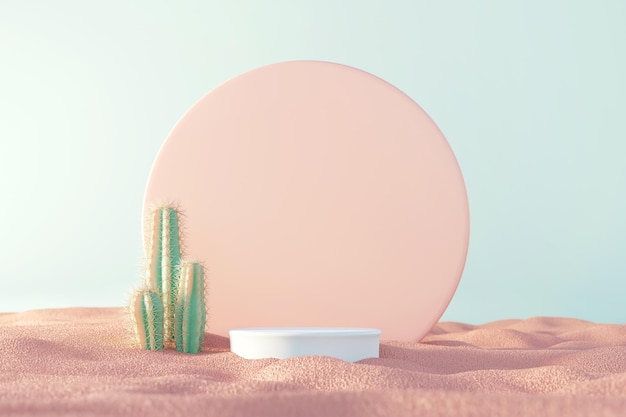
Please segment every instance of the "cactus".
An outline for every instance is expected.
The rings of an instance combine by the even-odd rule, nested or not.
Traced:
[[[160,298],[157,293],[146,288],[138,290],[133,294],[130,305],[130,309],[131,319],[133,320],[135,333],[140,347],[147,350],[163,350],[163,329],[164,309]]]
[[[205,291],[205,275],[203,265],[199,263],[185,262],[181,265],[181,269],[175,316],[175,344],[177,350],[187,353],[197,353],[201,350],[203,341],[206,322]]]
[[[170,206],[161,206],[152,210],[150,217],[151,225],[146,245],[147,271],[147,286],[155,291],[161,297],[164,313],[164,338],[166,342],[174,339],[174,310],[176,303],[176,295],[179,269],[181,262],[181,249],[179,223],[179,212],[177,208]]]
[[[199,263],[181,261],[180,214],[178,208],[168,205],[158,207],[152,210],[148,219],[150,223],[146,240],[146,287],[135,292],[130,303],[130,310],[135,332],[141,348],[157,351],[175,344],[177,350],[188,353],[198,353],[202,347],[206,322],[205,291],[205,273],[203,265]]]

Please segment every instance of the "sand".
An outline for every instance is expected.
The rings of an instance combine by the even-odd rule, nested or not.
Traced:
[[[68,308],[0,314],[0,416],[25,415],[48,416],[164,416],[191,415],[214,416],[590,416],[626,416],[626,326],[594,323],[570,318],[535,317],[523,320],[505,320],[477,326],[451,322],[441,322],[419,343],[381,341],[380,358],[351,363],[332,358],[317,356],[286,359],[245,360],[229,352],[227,339],[208,334],[201,355],[185,354],[170,350],[158,352],[142,351],[132,346],[123,310],[119,308]]]

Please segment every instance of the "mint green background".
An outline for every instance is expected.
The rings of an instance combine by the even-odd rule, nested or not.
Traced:
[[[471,208],[471,246],[461,286],[443,319],[476,323],[505,318],[552,315],[608,322],[626,322],[626,121],[626,1],[586,1],[292,1],[10,1],[0,0],[0,175],[2,235],[0,242],[0,312],[49,307],[123,305],[130,288],[137,284],[141,254],[141,205],[150,167],[161,144],[180,116],[199,98],[225,80],[259,66],[284,60],[313,59],[339,62],[369,71],[402,89],[428,112],[449,140],[465,176]]]

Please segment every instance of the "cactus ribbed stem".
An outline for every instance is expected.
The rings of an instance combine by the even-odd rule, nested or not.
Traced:
[[[148,261],[147,284],[150,288],[154,289],[162,299],[164,311],[164,334],[165,340],[174,340],[174,311],[176,303],[176,297],[178,277],[178,272],[181,261],[180,233],[179,224],[179,214],[177,208],[165,206],[154,209],[151,215],[150,239],[147,243],[147,251],[146,256]]]
[[[130,309],[130,313],[134,323],[138,343],[141,348],[149,350],[163,350],[163,324],[164,312],[163,305],[159,296],[154,292],[148,289],[142,289],[135,292],[131,300]]]
[[[201,350],[203,341],[206,322],[205,291],[205,276],[203,264],[188,262],[182,263],[176,307],[175,341],[177,350],[188,353],[197,353]]]

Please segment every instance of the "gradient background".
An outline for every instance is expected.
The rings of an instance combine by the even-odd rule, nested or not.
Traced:
[[[622,161],[626,155],[626,3],[620,0],[586,1],[285,1],[14,1],[0,0],[0,179],[2,224],[0,246],[0,312],[52,307],[123,305],[129,289],[139,283],[142,199],[150,168],[163,140],[183,113],[208,91],[237,74],[273,62],[298,59],[328,60],[354,66],[379,76],[403,90],[425,109],[447,136],[464,174],[470,202],[471,240],[466,269],[459,288],[443,320],[477,323],[500,319],[544,315],[573,317],[602,322],[626,322],[626,164]]]

